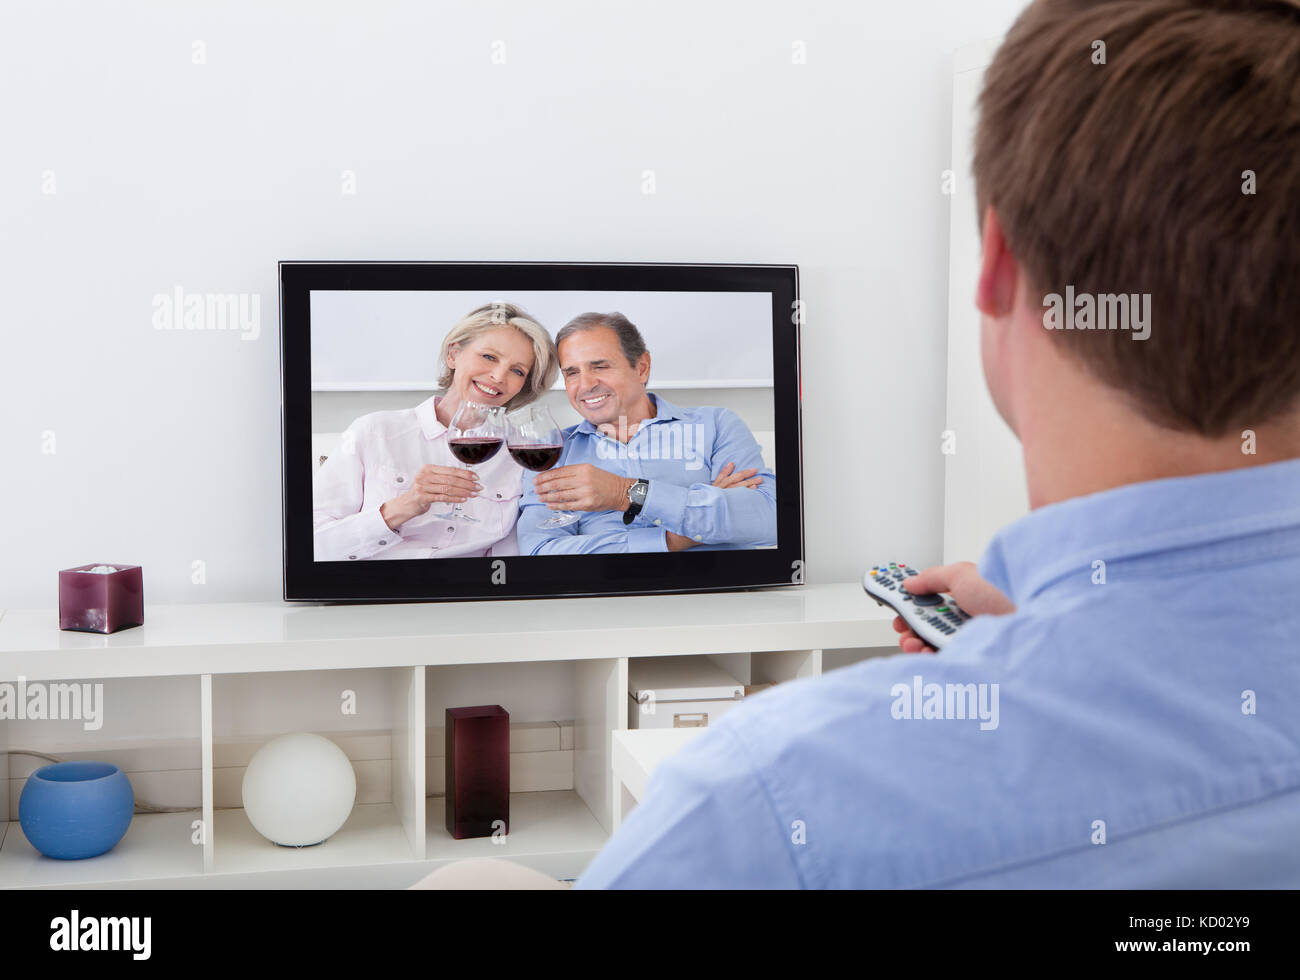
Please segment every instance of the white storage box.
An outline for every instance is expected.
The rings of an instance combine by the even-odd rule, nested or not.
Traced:
[[[629,687],[629,704],[628,725],[630,729],[646,729],[706,727],[744,699],[745,687],[711,661],[697,656],[630,658],[628,667]]]

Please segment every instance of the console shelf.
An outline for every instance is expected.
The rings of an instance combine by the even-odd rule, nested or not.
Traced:
[[[153,739],[158,759],[181,759],[187,773],[128,772],[152,803],[172,785],[203,804],[191,812],[137,815],[126,838],[105,856],[76,862],[53,861],[34,852],[17,823],[17,792],[32,760],[17,761],[11,750],[53,751],[32,741],[54,736],[64,757],[82,752],[111,760],[129,743],[64,722],[0,721],[0,888],[68,886],[213,887],[402,887],[450,860],[481,856],[509,858],[560,878],[578,876],[617,824],[611,733],[627,728],[627,659],[645,656],[708,656],[744,683],[791,680],[821,674],[823,649],[893,647],[892,613],[878,606],[854,583],[736,593],[375,605],[312,605],[268,603],[148,606],[145,625],[107,636],[59,631],[55,610],[0,611],[0,684],[102,681],[120,725],[124,716],[135,729],[115,738]],[[343,829],[322,845],[298,850],[278,847],[257,836],[241,810],[214,808],[214,743],[276,735],[248,729],[249,703],[280,704],[283,697],[337,705],[337,689],[357,686],[373,715],[314,729],[363,746],[368,792]],[[509,702],[514,693],[504,664],[537,664],[518,687],[540,676],[560,685],[572,714],[570,745],[548,728],[546,773],[565,765],[558,787],[511,793],[511,835],[503,842],[452,839],[443,827],[444,798],[428,795],[426,732],[440,725],[439,706],[474,689],[477,703]],[[241,760],[218,748],[217,776],[224,800]],[[150,755],[133,747],[132,761]]]
[[[495,844],[491,838],[456,840],[444,829],[445,797],[430,797],[427,803],[428,840],[426,857],[441,864],[468,858],[501,858],[527,864],[558,878],[576,877],[608,839],[609,834],[576,792],[568,791],[511,793],[510,802],[511,833]]]
[[[64,861],[45,858],[28,843],[16,819],[9,825],[0,845],[0,887],[45,887],[127,882],[134,880],[180,877],[203,874],[202,850],[192,845],[191,823],[202,815],[198,810],[185,813],[137,814],[123,840],[110,852],[95,859]]]
[[[300,848],[281,846],[270,842],[255,830],[242,809],[216,811],[214,825],[215,857],[213,872],[220,874],[241,874],[314,868],[408,862],[417,859],[404,834],[399,814],[391,803],[357,804],[344,826],[324,844]]]

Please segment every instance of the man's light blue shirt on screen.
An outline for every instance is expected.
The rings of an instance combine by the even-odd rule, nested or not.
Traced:
[[[539,500],[533,488],[533,474],[526,472],[517,529],[521,555],[667,551],[666,530],[689,537],[706,550],[744,549],[776,545],[776,475],[764,464],[759,444],[743,421],[730,409],[711,407],[678,408],[653,393],[657,416],[642,423],[625,445],[599,432],[588,420],[565,430],[563,454],[557,466],[588,463],[623,477],[648,480],[649,490],[643,509],[630,525],[624,525],[622,511],[582,512],[578,523],[555,529],[541,529],[539,524],[556,513]],[[758,487],[723,490],[711,484],[728,462],[734,462],[736,472],[753,468],[763,480]]]
[[[938,655],[895,654],[771,689],[732,711],[653,773],[645,797],[577,883],[579,887],[759,887],[1296,888],[1300,877],[1300,459],[1230,471],[1135,484],[1041,507],[996,534],[979,569],[1018,606],[1011,616],[976,618]]]

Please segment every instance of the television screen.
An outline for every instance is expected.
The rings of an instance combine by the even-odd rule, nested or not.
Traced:
[[[794,266],[700,265],[281,262],[280,271],[286,600],[384,601],[698,591],[799,584],[803,581],[798,355],[801,309]]]

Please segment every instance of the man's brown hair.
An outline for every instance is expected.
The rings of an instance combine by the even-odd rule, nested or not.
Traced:
[[[1141,412],[1166,427],[1216,436],[1271,420],[1300,401],[1300,0],[1037,0],[1021,14],[986,72],[973,160],[980,221],[991,206],[1036,298],[1073,287],[1075,294],[1150,294],[1151,335],[1137,342],[1129,330],[1051,331],[1100,380],[1127,393]]]

